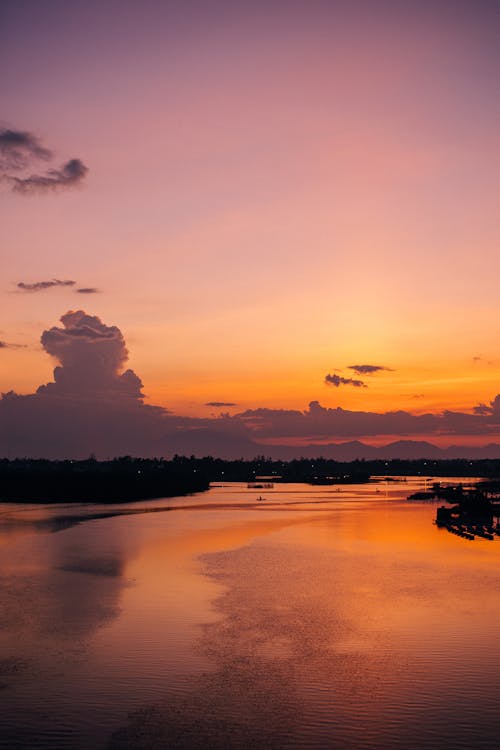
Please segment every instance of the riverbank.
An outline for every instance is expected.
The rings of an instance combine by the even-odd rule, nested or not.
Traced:
[[[85,461],[6,460],[0,461],[0,502],[22,502],[35,503],[76,501],[85,502],[114,503],[146,499],[181,496],[204,491],[209,488],[209,481],[203,474],[194,470],[183,469],[168,462],[160,460],[135,459],[127,457],[108,461],[100,462],[92,458]]]

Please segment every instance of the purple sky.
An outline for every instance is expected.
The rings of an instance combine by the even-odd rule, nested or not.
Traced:
[[[0,222],[2,238],[2,316],[0,320],[0,391],[20,394],[0,403],[0,433],[5,453],[70,450],[81,455],[98,448],[102,453],[192,451],[254,450],[254,441],[310,444],[356,439],[377,445],[399,438],[427,439],[440,445],[500,443],[495,400],[500,376],[498,286],[500,272],[498,203],[500,164],[500,10],[497,2],[220,2],[99,0],[82,2],[5,0],[0,7],[1,118],[0,123]],[[60,317],[78,309],[119,334],[130,355],[112,368],[116,433],[108,437],[98,418],[102,405],[102,373],[93,338],[82,334],[81,381],[41,333],[61,326]],[[103,446],[90,447],[100,434]]]

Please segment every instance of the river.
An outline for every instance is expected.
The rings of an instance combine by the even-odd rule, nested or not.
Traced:
[[[406,501],[407,494],[423,487],[423,479],[408,477],[408,481],[320,487],[276,484],[273,489],[257,490],[230,483],[195,496],[109,506],[84,504],[46,505],[0,504],[0,749],[136,750],[162,748],[349,748],[356,750],[443,748],[497,749],[500,736],[500,539],[467,541],[434,526],[435,503]]]

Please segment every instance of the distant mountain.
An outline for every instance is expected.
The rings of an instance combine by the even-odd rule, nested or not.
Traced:
[[[176,453],[180,455],[201,457],[209,455],[228,460],[241,458],[252,459],[261,454],[277,460],[286,460],[322,457],[343,462],[349,462],[357,459],[374,460],[389,460],[393,459],[408,460],[428,459],[433,460],[460,459],[500,459],[500,444],[491,443],[485,446],[451,446],[447,448],[441,448],[427,441],[400,440],[381,446],[373,446],[356,440],[339,443],[311,444],[304,446],[264,445],[239,435],[232,435],[229,440],[227,434],[208,429],[181,431],[170,443],[170,450],[165,454],[171,457]]]
[[[399,440],[382,447],[378,448],[378,457],[385,459],[438,459],[444,457],[442,449],[426,441]]]
[[[352,461],[357,459],[376,460],[385,460],[396,459],[407,460],[430,459],[435,460],[458,459],[500,459],[500,444],[491,443],[485,446],[451,446],[447,448],[441,448],[426,441],[400,440],[382,446],[373,446],[357,441],[352,441],[341,443],[315,444],[302,447],[276,446],[260,446],[259,452],[274,458],[291,459],[300,457],[309,458],[322,456],[326,458],[342,461]]]

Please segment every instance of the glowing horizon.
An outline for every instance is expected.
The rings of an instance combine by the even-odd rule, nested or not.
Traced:
[[[0,61],[11,73],[3,84],[4,119],[0,123],[0,216],[4,253],[0,391],[28,395],[51,381],[55,362],[40,349],[39,337],[69,310],[81,310],[122,331],[130,357],[127,365],[143,380],[146,402],[181,418],[217,423],[222,412],[235,416],[262,409],[306,412],[315,401],[326,409],[382,415],[400,410],[416,416],[452,413],[486,417],[464,432],[393,433],[393,439],[415,437],[441,445],[485,445],[500,439],[495,418],[500,371],[497,279],[500,271],[498,210],[499,108],[496,86],[500,66],[497,13],[487,1],[468,7],[442,0],[427,7],[403,8],[400,3],[335,2],[203,3],[137,2],[66,4],[7,4],[0,25]],[[373,445],[386,445],[388,433],[364,434],[355,437]],[[289,441],[330,438],[284,433],[263,439]],[[330,436],[333,443],[355,438],[349,432]],[[358,364],[375,367],[374,372],[355,373]]]

